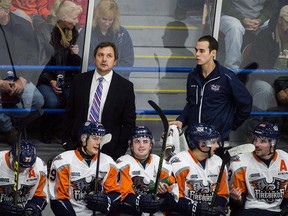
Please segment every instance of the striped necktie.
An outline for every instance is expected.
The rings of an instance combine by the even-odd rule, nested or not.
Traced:
[[[99,83],[95,93],[94,96],[92,105],[89,116],[89,120],[93,122],[98,122],[99,120],[100,106],[102,93],[103,89],[103,85],[102,82],[104,79],[105,78],[102,77],[98,78]]]

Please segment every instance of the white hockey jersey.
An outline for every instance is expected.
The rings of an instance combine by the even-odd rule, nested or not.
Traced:
[[[229,181],[230,188],[239,188],[243,192],[247,194],[246,199],[245,205],[245,209],[255,208],[258,209],[264,209],[276,212],[280,212],[280,205],[283,199],[284,198],[288,198],[288,191],[287,187],[288,181],[288,154],[281,150],[276,150],[275,155],[270,163],[269,167],[263,162],[253,153],[247,153],[239,155],[235,160],[231,163],[229,172],[231,173],[231,177]]]
[[[191,150],[187,150],[179,153],[173,157],[172,157],[170,161],[172,165],[173,172],[175,176],[178,187],[178,193],[174,192],[178,199],[184,197],[199,202],[210,202],[212,198],[213,192],[215,188],[218,177],[220,166],[221,168],[222,160],[219,156],[215,155],[214,154],[211,158],[207,158],[205,162],[205,169],[197,159]],[[225,169],[219,185],[219,187],[217,195],[228,199],[228,182],[226,169]]]
[[[26,168],[23,172],[19,173],[18,188],[18,198],[17,203],[26,206],[27,201],[31,200],[34,196],[40,197],[48,202],[47,173],[47,167],[45,163],[38,156],[34,164],[34,165],[29,168]],[[13,201],[14,197],[13,189],[14,185],[15,177],[14,171],[9,161],[10,151],[1,151],[0,154],[0,201]]]
[[[139,161],[130,155],[125,155],[120,157],[117,161],[117,166],[120,171],[121,175],[121,196],[122,194],[121,200],[125,199],[125,198],[129,193],[134,194],[145,194],[152,193],[151,189],[153,190],[154,187],[148,187],[154,185],[155,187],[155,183],[158,169],[159,161],[159,156],[150,153],[150,157],[147,162],[145,169]],[[160,176],[160,180],[167,178],[171,185],[176,181],[171,175],[172,169],[171,165],[164,160]],[[158,216],[163,215],[163,213],[160,212],[153,214]],[[150,215],[145,213],[144,213],[141,215]]]
[[[94,190],[96,171],[97,159],[98,161],[97,155],[92,159],[90,167],[86,162],[78,150],[70,150],[62,153],[54,158],[51,166],[49,178],[49,192],[51,200],[64,199],[69,200],[77,216],[84,216],[91,215],[94,213],[86,207],[86,202],[83,200],[84,196]],[[115,163],[112,158],[102,152],[100,155],[99,176],[99,180],[101,185],[103,189],[106,193],[113,192],[120,192],[120,187],[117,181],[118,170]],[[102,215],[100,212],[98,215]]]

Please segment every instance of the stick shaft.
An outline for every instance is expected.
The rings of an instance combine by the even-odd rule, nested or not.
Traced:
[[[157,173],[155,182],[155,186],[153,194],[156,199],[157,194],[157,190],[161,173],[163,162],[164,159],[166,146],[168,133],[169,125],[167,117],[165,115],[159,106],[153,101],[149,100],[148,103],[150,104],[160,117],[162,121],[164,128],[164,136],[161,151],[160,156]]]

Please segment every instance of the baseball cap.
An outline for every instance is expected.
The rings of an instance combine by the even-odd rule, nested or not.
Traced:
[[[281,17],[286,21],[288,21],[288,5],[286,5],[282,7],[279,14],[279,17]]]
[[[4,9],[10,9],[12,2],[12,0],[0,0],[0,7]]]

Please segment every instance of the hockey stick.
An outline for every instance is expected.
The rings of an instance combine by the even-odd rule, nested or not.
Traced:
[[[17,205],[18,201],[18,193],[19,177],[19,168],[20,152],[20,145],[22,133],[20,129],[19,132],[18,142],[14,144],[17,146],[15,146],[16,154],[16,160],[14,157],[14,167],[13,165],[14,171],[14,182],[13,186],[14,196],[14,204]]]
[[[113,136],[110,133],[103,136],[98,149],[98,156],[96,168],[95,186],[95,194],[99,193],[98,192],[98,186],[99,174],[100,158],[100,153],[103,146],[111,141],[112,137]]]
[[[154,101],[150,100],[148,102],[158,114],[160,117],[162,121],[164,127],[163,142],[161,150],[160,155],[159,163],[156,177],[154,190],[153,193],[154,198],[156,198],[157,194],[157,190],[159,182],[161,172],[164,158],[165,154],[166,145],[168,133],[169,126],[167,117],[165,115],[161,109]]]
[[[96,194],[98,194],[98,188],[99,174],[100,158],[100,153],[103,146],[111,141],[112,137],[111,133],[107,134],[103,136],[99,145],[98,151],[98,155],[96,169],[95,185],[94,192]],[[97,215],[96,214],[94,210],[93,212],[93,216]]]
[[[214,191],[211,200],[211,204],[209,205],[213,206],[215,203],[219,187],[221,179],[222,179],[223,172],[226,164],[230,161],[231,157],[244,153],[247,153],[252,152],[255,150],[255,146],[254,145],[249,143],[250,144],[243,144],[230,149],[225,152],[223,157],[222,162],[219,173]]]

